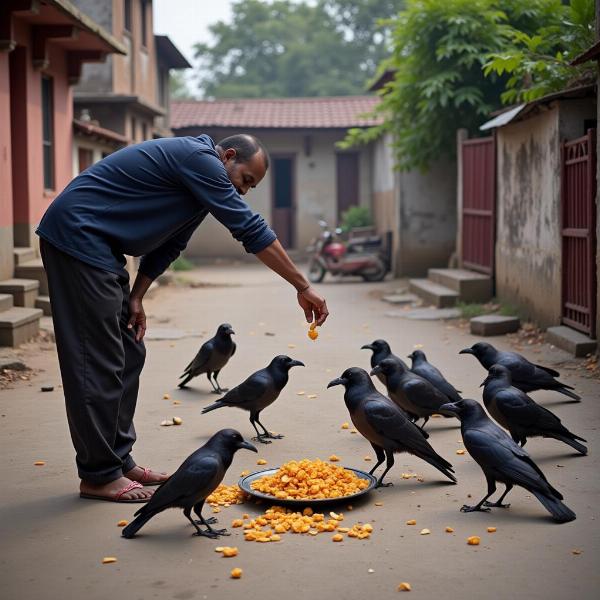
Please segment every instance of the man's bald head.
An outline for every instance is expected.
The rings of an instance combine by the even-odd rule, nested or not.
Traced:
[[[225,138],[217,144],[217,150],[228,174],[230,180],[240,195],[245,195],[250,187],[255,187],[263,178],[269,166],[269,157],[266,148],[256,137],[248,134],[237,134]]]

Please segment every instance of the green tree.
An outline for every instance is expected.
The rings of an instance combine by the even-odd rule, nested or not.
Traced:
[[[485,74],[510,75],[507,81],[506,88],[501,97],[503,102],[510,103],[521,101],[527,102],[572,85],[594,81],[596,74],[596,67],[592,62],[573,68],[570,62],[595,42],[594,16],[595,9],[594,0],[572,0],[566,4],[558,0],[549,0],[545,5],[545,17],[538,28],[531,34],[509,25],[505,33],[510,43],[509,47],[501,52],[493,53],[485,67]]]
[[[393,54],[381,66],[380,71],[389,70],[394,71],[394,78],[380,92],[382,100],[375,112],[384,118],[381,125],[366,129],[351,129],[343,145],[348,146],[372,141],[387,132],[392,133],[398,166],[403,169],[427,168],[432,161],[445,154],[452,154],[455,144],[455,132],[459,126],[473,131],[497,104],[502,85],[497,76],[485,78],[482,68],[489,54],[500,49],[504,40],[503,29],[507,16],[493,0],[408,0],[406,7],[392,23]]]
[[[379,18],[387,18],[396,13],[403,5],[403,0],[363,0],[352,2],[345,0],[319,0],[315,2],[284,0],[239,0],[232,5],[232,23],[218,22],[209,27],[215,42],[196,44],[196,56],[200,62],[200,88],[206,97],[276,97],[346,95],[364,92],[366,82],[374,73],[377,65],[387,52],[387,28],[376,25]]]
[[[172,99],[185,100],[193,99],[193,95],[190,90],[186,81],[183,71],[175,70],[171,70],[169,77],[170,95]]]

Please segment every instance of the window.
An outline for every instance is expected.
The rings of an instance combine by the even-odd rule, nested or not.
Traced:
[[[141,0],[141,42],[142,46],[147,47],[147,16],[147,4],[148,4],[147,0]]]
[[[137,137],[137,125],[136,120],[133,116],[131,119],[131,134],[130,136],[132,141],[135,142]]]
[[[50,190],[54,190],[54,134],[53,111],[53,82],[52,77],[42,76],[42,122],[43,144],[43,166],[44,188]]]
[[[123,16],[124,20],[124,30],[128,32],[132,32],[132,9],[131,0],[124,0],[124,12]]]
[[[142,141],[144,141],[148,139],[148,127],[146,123],[144,123],[146,122],[142,123]]]
[[[88,148],[84,148],[80,147],[78,150],[78,168],[80,173],[86,169],[93,164],[94,160],[93,159],[93,150]]]

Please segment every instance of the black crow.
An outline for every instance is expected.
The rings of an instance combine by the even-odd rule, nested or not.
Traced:
[[[243,382],[234,388],[214,403],[204,408],[202,414],[224,407],[236,407],[250,412],[250,421],[258,436],[254,440],[264,443],[272,443],[266,438],[278,439],[284,436],[270,434],[258,419],[261,411],[274,402],[288,382],[290,369],[295,366],[305,366],[302,362],[280,354],[274,358],[268,366],[252,374]],[[257,423],[262,428],[264,433],[258,432]]]
[[[484,410],[475,400],[465,399],[444,405],[444,410],[454,413],[461,420],[461,431],[464,444],[469,453],[482,469],[487,481],[488,490],[484,498],[474,506],[463,505],[461,512],[489,511],[491,507],[509,508],[509,504],[504,505],[502,502],[510,490],[516,485],[523,487],[535,496],[551,514],[554,520],[561,523],[574,520],[576,516],[574,512],[561,502],[563,495],[550,485],[543,473],[530,457],[527,452],[510,438],[507,433],[490,420]],[[496,502],[491,503],[486,500],[496,492],[496,481],[505,484],[506,490]]]
[[[440,371],[433,365],[428,362],[425,353],[420,350],[415,350],[407,357],[412,359],[412,364],[411,371],[429,381],[451,401],[457,401],[461,399],[460,392],[453,387],[444,377]]]
[[[201,513],[205,500],[220,484],[233,459],[235,452],[242,448],[257,452],[256,448],[242,437],[240,433],[232,429],[223,429],[214,434],[204,445],[188,457],[171,477],[160,486],[148,502],[135,513],[136,518],[121,531],[124,538],[131,538],[153,517],[168,508],[182,508],[185,516],[196,529],[195,535],[216,538],[220,535],[229,535],[226,530],[213,530],[210,525],[216,522],[215,518],[204,519]],[[200,521],[194,521],[191,516],[192,508]],[[198,523],[206,526],[206,530],[199,529]]]
[[[221,388],[217,380],[219,373],[236,351],[236,345],[231,336],[234,332],[230,324],[224,323],[219,326],[216,335],[212,338],[204,343],[195,357],[192,361],[186,368],[180,378],[184,380],[177,385],[181,388],[185,387],[188,382],[193,378],[206,372],[207,377],[213,388],[212,392],[218,394],[226,392],[227,388]],[[214,378],[214,384],[211,378],[211,374]]]
[[[587,448],[576,440],[587,441],[574,434],[563,426],[560,419],[550,411],[534,402],[526,393],[511,385],[511,374],[507,368],[500,365],[491,365],[488,376],[482,384],[484,387],[483,398],[486,409],[499,424],[509,431],[514,441],[524,446],[528,437],[543,437],[557,439],[570,446],[583,455],[587,454]]]
[[[422,430],[432,414],[442,414],[440,407],[448,401],[446,396],[427,380],[409,370],[407,366],[392,359],[384,359],[371,371],[371,375],[383,372],[387,379],[387,388],[390,398],[412,417],[414,414],[415,420],[423,417],[424,421],[421,427]]]
[[[451,464],[435,452],[422,433],[410,420],[404,412],[389,399],[378,392],[366,371],[357,367],[346,369],[341,377],[333,380],[328,384],[328,388],[338,385],[345,386],[344,399],[352,421],[357,429],[371,444],[377,457],[377,462],[370,472],[372,474],[386,459],[386,468],[378,480],[377,487],[393,484],[383,484],[383,479],[394,464],[394,452],[407,452],[416,456],[429,463],[454,482],[456,481]]]
[[[488,371],[493,364],[499,364],[505,367],[511,372],[512,380],[512,385],[527,393],[538,390],[554,390],[579,402],[582,398],[572,391],[573,388],[555,379],[560,376],[558,372],[550,368],[532,363],[518,353],[506,351],[499,351],[489,343],[479,342],[468,348],[461,350],[459,354],[471,354],[475,356],[483,367]]]
[[[392,353],[390,346],[386,340],[378,339],[369,344],[364,345],[360,348],[372,350],[372,353],[370,361],[371,368],[375,367],[383,360],[387,358],[391,358],[408,368],[406,364],[401,358]],[[382,373],[378,373],[377,376],[380,381],[386,386],[386,376]]]

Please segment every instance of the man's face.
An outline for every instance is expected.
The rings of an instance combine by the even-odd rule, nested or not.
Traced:
[[[221,157],[229,178],[232,183],[240,195],[245,195],[250,188],[254,188],[264,178],[266,171],[264,157],[260,150],[253,155],[247,162],[237,162],[237,152],[231,148],[221,153]]]

